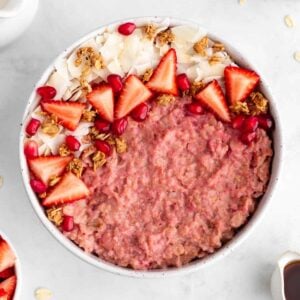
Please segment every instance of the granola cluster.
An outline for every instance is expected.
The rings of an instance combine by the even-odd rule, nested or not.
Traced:
[[[202,56],[206,56],[206,50],[208,46],[209,41],[208,37],[204,36],[206,37],[203,37],[202,39],[195,43],[193,48],[195,52]]]
[[[260,92],[252,92],[248,98],[244,101],[240,101],[230,106],[230,109],[233,114],[255,115],[265,114],[267,113],[269,108],[268,101]]]
[[[171,30],[172,29],[167,29],[163,31],[158,34],[156,38],[157,42],[159,42],[159,44],[163,45],[172,43],[174,41],[175,37]]]
[[[55,135],[59,132],[60,128],[58,124],[58,120],[56,116],[54,115],[47,115],[46,113],[46,116],[44,120],[41,125],[42,132],[52,137],[57,136]]]
[[[159,105],[163,105],[164,106],[169,105],[169,104],[174,102],[175,101],[175,97],[173,95],[167,94],[161,94],[163,95],[158,96],[156,100]]]

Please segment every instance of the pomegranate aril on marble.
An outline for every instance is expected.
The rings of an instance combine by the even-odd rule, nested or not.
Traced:
[[[62,227],[63,231],[69,232],[73,230],[74,228],[74,218],[71,216],[69,216],[65,215],[63,220]]]
[[[33,118],[29,121],[28,125],[27,125],[25,130],[28,135],[33,136],[38,130],[41,124],[42,123],[38,120]]]
[[[240,139],[244,144],[248,145],[255,140],[256,136],[256,132],[243,132],[240,137]]]
[[[257,129],[258,125],[258,118],[255,116],[251,116],[247,118],[246,118],[243,124],[242,128],[243,132],[249,133],[253,132]]]
[[[184,92],[189,90],[190,86],[190,83],[188,78],[186,74],[184,73],[177,75],[176,79],[177,85],[180,90]]]
[[[36,90],[39,95],[44,99],[53,99],[56,95],[57,92],[55,88],[51,86],[42,86],[38,88],[36,89],[38,90]]]
[[[35,141],[31,140],[29,141],[27,141],[24,146],[24,153],[27,159],[29,159],[34,158],[38,156],[38,145]]]
[[[35,179],[31,179],[30,182],[31,188],[32,186],[33,191],[39,194],[41,194],[45,192],[46,192],[47,188],[47,187],[42,181]]]
[[[111,155],[112,150],[110,144],[108,142],[100,140],[96,140],[95,142],[95,146],[97,149],[97,150],[102,152],[107,156]]]
[[[68,136],[66,136],[66,141],[65,139],[66,144],[71,151],[77,151],[79,150],[81,145],[80,143],[74,136],[70,135]]]
[[[127,22],[127,23],[122,24],[118,27],[118,31],[120,34],[128,36],[129,35],[133,33],[136,28],[136,25],[135,24],[131,22]]]
[[[107,77],[107,81],[112,88],[114,93],[118,93],[122,90],[123,86],[122,80],[121,76],[120,76],[116,74],[112,74]]]
[[[193,102],[195,103],[192,103],[186,104],[186,108],[187,112],[191,114],[195,114],[199,115],[203,113],[203,108],[200,104]]]
[[[148,114],[149,108],[148,104],[144,103],[142,103],[140,104],[132,110],[131,114],[130,114],[132,118],[136,121],[140,122],[145,120],[146,119]]]
[[[239,115],[235,117],[232,121],[232,127],[235,129],[241,129],[243,125],[246,118],[246,117],[242,115]]]
[[[112,130],[113,134],[117,135],[118,136],[122,135],[125,131],[127,127],[128,123],[128,121],[126,117],[120,119],[118,119],[113,122],[112,126]]]
[[[273,122],[272,119],[269,115],[261,115],[263,116],[258,116],[258,121],[259,127],[260,127],[266,130],[270,130],[273,126]]]
[[[101,133],[108,133],[110,131],[111,123],[107,122],[109,121],[98,119],[96,119],[94,124],[97,130]]]

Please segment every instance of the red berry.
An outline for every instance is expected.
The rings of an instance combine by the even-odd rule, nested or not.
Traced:
[[[188,78],[186,74],[184,73],[180,74],[179,74],[176,79],[178,88],[182,91],[184,92],[185,91],[189,90],[190,86],[190,83]]]
[[[41,122],[38,120],[33,118],[29,121],[28,125],[27,125],[25,130],[27,134],[31,136],[35,134],[40,126]]]
[[[7,295],[6,291],[2,288],[0,288],[0,297],[7,296]],[[3,299],[8,299],[6,297]]]
[[[243,143],[247,145],[251,144],[251,143],[256,137],[256,132],[245,132],[241,134],[240,139]]]
[[[272,128],[273,127],[273,123],[272,118],[268,115],[261,115],[263,116],[258,116],[258,120],[259,126],[260,127],[266,130],[268,130]]]
[[[30,184],[32,188],[35,193],[41,194],[45,192],[46,192],[47,188],[47,187],[42,181],[34,179],[31,179],[30,182]]]
[[[127,127],[128,123],[128,121],[126,117],[120,119],[118,119],[113,122],[112,126],[112,130],[114,134],[120,136],[118,135],[122,135],[125,131]]]
[[[29,141],[27,141],[24,146],[24,153],[27,159],[29,159],[34,158],[38,156],[38,145],[35,141],[31,140]]]
[[[123,85],[121,76],[120,76],[116,74],[112,74],[107,77],[107,81],[110,85],[115,93],[119,93],[122,89]]]
[[[242,128],[243,125],[246,118],[244,117],[246,116],[240,115],[236,116],[232,121],[232,126],[234,129],[238,129]]]
[[[123,35],[127,35],[125,36],[132,34],[136,28],[136,25],[135,24],[131,22],[126,22],[128,23],[121,24],[118,28],[118,32]]]
[[[136,121],[140,122],[145,120],[148,114],[149,108],[148,104],[144,103],[141,103],[133,109],[131,113],[131,117]]]
[[[6,279],[14,275],[15,271],[14,272],[14,267],[10,267],[12,268],[8,268],[0,272],[0,280],[2,279]]]
[[[95,120],[95,124],[94,124],[97,130],[101,133],[107,133],[111,130],[110,129],[111,124],[105,120],[100,119],[96,119],[98,120]]]
[[[199,115],[203,113],[203,107],[198,103],[194,102],[192,103],[186,104],[186,108],[189,113],[193,114],[197,114]]]
[[[77,151],[79,150],[81,145],[79,141],[73,136],[69,135],[68,137],[67,135],[65,140],[68,147],[71,151]]]
[[[110,144],[105,141],[100,140],[96,140],[95,142],[95,146],[97,149],[97,150],[102,152],[107,156],[111,155],[112,150]]]
[[[51,86],[43,86],[38,88],[37,87],[37,92],[42,98],[47,99],[52,99],[56,96],[56,92],[57,93],[55,88]]]
[[[74,218],[71,216],[69,216],[65,215],[63,220],[62,227],[63,231],[69,232],[73,230],[74,228]]]
[[[258,118],[255,116],[251,116],[247,118],[246,118],[243,124],[243,132],[249,133],[253,132],[257,129],[258,125]]]

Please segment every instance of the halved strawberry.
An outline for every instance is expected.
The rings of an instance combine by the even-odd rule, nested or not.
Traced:
[[[60,157],[62,156],[45,156],[43,157],[39,157],[31,159],[28,160],[29,167],[33,173],[38,179],[42,180],[43,183],[47,185],[50,178],[54,176],[59,176],[61,175],[68,164],[73,158],[72,156]]]
[[[176,81],[177,58],[175,49],[171,48],[162,58],[159,64],[155,70],[149,81],[147,82],[146,86],[150,89],[156,92],[165,93],[174,95],[178,95],[178,91]]]
[[[0,291],[2,291],[2,289],[5,293],[4,295],[0,297],[0,300],[9,300],[13,299],[14,294],[16,286],[17,280],[16,276],[15,275],[10,277],[4,281],[0,283]]]
[[[108,85],[103,85],[96,87],[93,91],[88,94],[87,95],[87,99],[90,103],[97,111],[100,116],[104,119],[110,122],[113,122],[114,106],[114,97],[112,88]]]
[[[9,267],[11,268],[8,268],[0,272],[0,280],[6,279],[11,276],[13,276],[15,274],[15,270],[14,267]]]
[[[144,85],[140,79],[133,75],[130,75],[125,81],[123,89],[121,92],[119,99],[116,105],[115,116],[118,119],[122,118],[132,111],[133,109],[141,103],[147,101],[152,95],[151,91]]]
[[[250,94],[254,89],[258,83],[260,79],[259,75],[258,75],[253,71],[234,66],[227,66],[224,71],[225,82],[226,88],[226,94],[232,105],[239,101],[244,101]]]
[[[85,198],[89,195],[89,190],[83,181],[70,172],[67,172],[61,180],[55,187],[52,191],[45,199],[42,204],[45,206],[49,206],[58,205],[71,202]]]
[[[205,105],[213,111],[218,117],[224,121],[229,122],[230,122],[230,116],[227,104],[225,98],[225,97],[221,88],[217,81],[218,80],[214,80],[211,82],[202,90],[195,96],[195,99],[199,101],[203,104]]]
[[[3,240],[1,240],[0,243],[0,273],[8,268],[13,267],[15,263],[15,259],[16,259],[14,254],[7,242]]]
[[[45,101],[41,101],[41,102],[43,109],[49,113],[53,114],[57,116],[61,124],[66,128],[70,130],[75,130],[79,123],[84,109],[85,108],[85,104],[77,102],[67,102],[63,101],[47,100],[43,100]]]

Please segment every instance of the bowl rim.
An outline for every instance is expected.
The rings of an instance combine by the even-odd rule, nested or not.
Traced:
[[[77,47],[86,41],[103,32],[107,27],[116,26],[122,23],[131,21],[138,25],[142,25],[151,22],[161,22],[165,20],[169,21],[171,25],[186,25],[203,27],[196,22],[177,18],[163,17],[146,17],[128,18],[105,24],[83,36],[68,47],[56,57],[46,69],[35,85],[26,105],[21,124],[19,139],[19,159],[23,182],[24,186],[33,208],[39,219],[52,235],[67,249],[72,253],[84,261],[94,266],[115,274],[141,278],[155,278],[168,277],[176,275],[184,275],[201,269],[217,261],[232,252],[250,235],[261,220],[265,213],[279,178],[282,158],[282,145],[281,128],[278,111],[273,97],[272,96],[269,85],[261,77],[261,89],[270,101],[271,105],[271,114],[275,121],[276,126],[273,136],[273,149],[275,149],[272,164],[272,170],[267,189],[254,213],[243,227],[235,235],[231,240],[215,252],[202,259],[197,260],[178,268],[174,268],[142,271],[125,268],[107,262],[100,258],[85,252],[66,237],[48,220],[40,203],[30,187],[26,160],[23,152],[24,130],[24,125],[28,116],[31,111],[30,109],[36,99],[36,95],[35,91],[38,86],[43,85],[53,71],[55,62],[60,59],[68,56]],[[234,57],[234,61],[253,70],[257,70],[254,64],[249,62],[240,51],[236,50],[231,44],[219,37],[208,32],[210,37],[223,43],[230,54]]]
[[[0,236],[1,236],[3,240],[7,242],[9,246],[12,250],[16,258],[15,264],[14,269],[15,267],[15,274],[17,278],[17,281],[13,299],[16,300],[18,300],[20,296],[20,294],[22,283],[22,275],[20,259],[18,254],[14,246],[11,241],[5,233],[1,230],[0,231]]]

